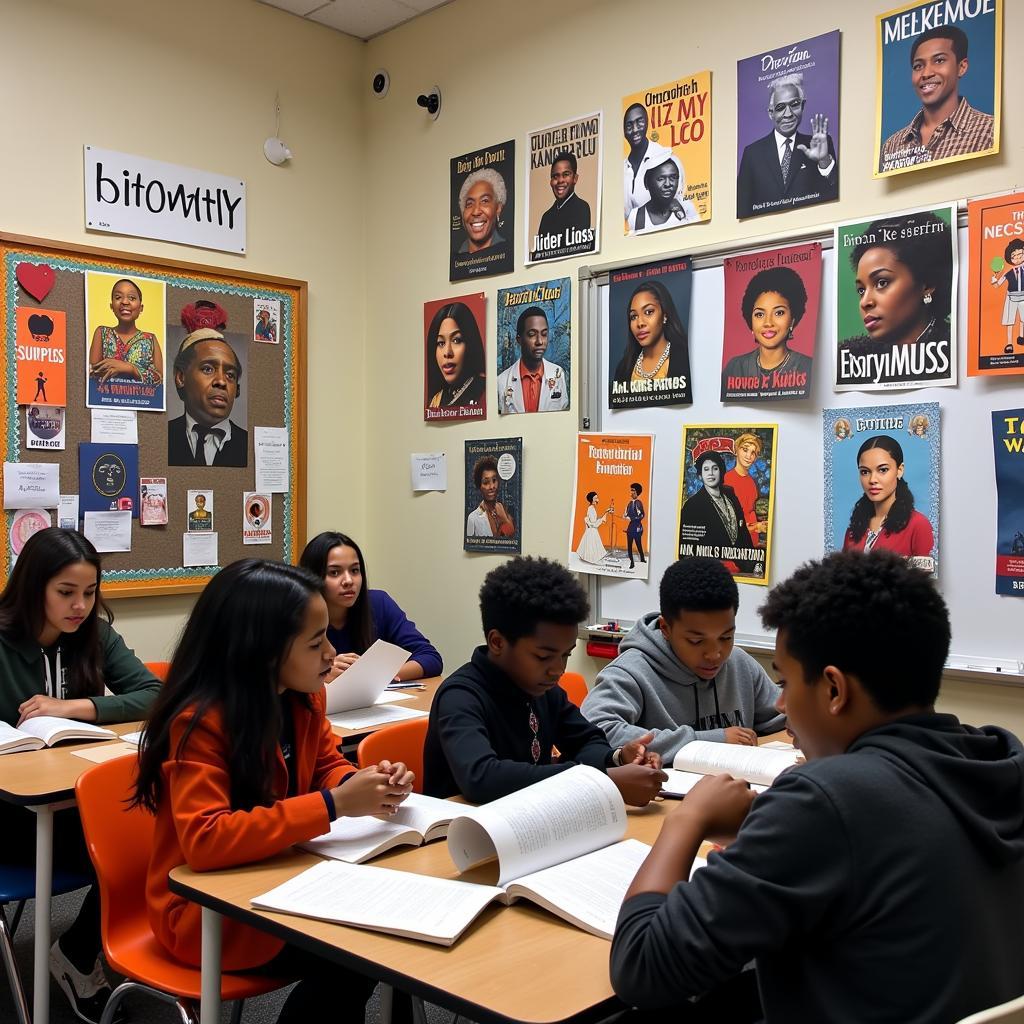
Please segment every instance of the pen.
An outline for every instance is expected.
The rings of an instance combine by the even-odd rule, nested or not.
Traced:
[[[390,683],[387,685],[387,689],[394,690],[410,688],[425,689],[425,685],[417,682],[398,682],[396,683]]]
[[[659,798],[673,800],[682,800],[686,794],[666,790],[662,790],[658,794]]]

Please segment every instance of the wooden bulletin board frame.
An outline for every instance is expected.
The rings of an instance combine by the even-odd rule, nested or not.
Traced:
[[[5,462],[33,461],[61,463],[61,493],[78,493],[78,443],[90,440],[90,411],[85,408],[86,346],[83,312],[85,272],[94,271],[163,280],[168,295],[166,320],[177,317],[182,300],[205,295],[234,312],[228,330],[252,332],[237,313],[257,298],[280,300],[279,344],[251,346],[243,381],[247,391],[249,450],[246,468],[168,466],[166,434],[167,413],[139,411],[139,475],[168,478],[168,525],[142,527],[133,519],[131,553],[104,553],[103,592],[108,598],[197,593],[220,567],[240,557],[266,557],[295,562],[305,542],[307,475],[306,350],[307,282],[0,232],[0,324],[3,330],[4,361],[0,386],[0,452]],[[66,450],[57,452],[25,449],[24,407],[16,405],[16,307],[59,308],[68,304]],[[273,544],[242,546],[242,492],[255,490],[254,426],[285,426],[289,432],[290,492],[273,495]],[[219,537],[218,566],[183,568],[181,533],[185,532],[187,488],[212,488],[215,493],[214,525]],[[53,267],[59,287],[41,302],[33,298],[17,282],[16,269],[19,262]],[[13,513],[4,510],[4,534],[0,541],[0,570],[5,581],[12,567],[9,534]],[[159,338],[166,349],[166,389],[174,393],[172,364],[179,344]],[[82,279],[82,289],[76,288],[75,275]]]

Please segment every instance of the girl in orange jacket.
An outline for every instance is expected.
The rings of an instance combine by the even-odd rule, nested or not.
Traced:
[[[394,813],[410,791],[413,777],[403,764],[384,762],[357,771],[336,749],[337,742],[324,715],[322,692],[335,652],[326,638],[328,615],[318,579],[300,567],[247,558],[225,568],[208,584],[194,607],[145,730],[134,800],[156,814],[156,828],[147,881],[148,916],[157,939],[178,959],[197,966],[200,961],[200,907],[168,891],[167,876],[172,868],[186,863],[194,870],[215,870],[257,861],[326,832],[335,817]],[[238,922],[224,921],[222,959],[224,971],[266,969],[268,973],[300,976],[282,1011],[278,1022],[308,1021],[341,990],[365,1003],[376,983]]]

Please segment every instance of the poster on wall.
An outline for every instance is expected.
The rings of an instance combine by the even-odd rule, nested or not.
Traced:
[[[691,262],[684,257],[612,271],[609,276],[609,305],[607,350],[609,373],[609,408],[614,409],[690,403],[693,399],[688,346],[688,328],[691,292]]]
[[[577,440],[574,491],[570,515],[568,567],[571,571],[596,575],[645,580],[649,578],[649,554],[652,534],[649,500],[653,468],[653,436],[580,433]]]
[[[974,0],[968,3],[949,3],[944,0],[924,0],[883,13],[876,18],[877,69],[876,108],[875,177],[885,177],[927,166],[934,166],[993,154],[999,152],[1002,36],[1002,0]]]
[[[602,182],[602,112],[596,112],[548,126],[527,134],[528,169],[526,176],[526,264],[559,260],[596,252],[600,249],[601,188]]]
[[[776,424],[712,424],[684,426],[679,491],[678,558],[700,556],[719,559],[737,581],[767,586],[769,579],[772,544],[778,428]]]
[[[1024,408],[992,411],[992,423],[997,501],[996,593],[1024,597]]]
[[[521,437],[465,441],[464,457],[465,478],[464,529],[464,551],[482,553],[517,554],[521,552],[523,507],[522,492],[523,458]]]
[[[932,386],[951,386],[957,383],[956,335],[957,259],[956,205],[946,205],[883,216],[874,220],[839,223],[835,229],[836,325],[835,390],[887,391]]]
[[[476,277],[491,276],[511,272],[514,268],[515,184],[515,143],[511,140],[451,158],[450,175],[450,257],[449,280],[456,281]]]
[[[711,72],[703,71],[623,97],[623,154],[624,233],[628,235],[654,232],[711,219]]]
[[[65,408],[57,406],[30,405],[25,408],[26,449],[42,449],[65,450]]]
[[[887,549],[899,553],[919,568],[937,574],[939,545],[940,404],[922,403],[908,405],[825,409],[823,415],[824,459],[824,546],[826,551]]]
[[[466,419],[484,419],[486,415],[486,365],[484,340],[486,323],[485,294],[475,294],[424,302],[424,421],[450,421]]]
[[[1024,370],[1024,191],[996,197],[968,202],[969,274],[967,330],[967,372],[969,376],[1023,374]]]
[[[839,198],[839,62],[840,32],[836,30],[737,61],[737,217],[742,219],[808,206]]]
[[[114,511],[131,512],[131,518],[139,518],[138,497],[139,493],[138,462],[138,445],[79,443],[79,475],[80,513]]]
[[[724,258],[724,327],[721,399],[760,400],[806,398],[810,393],[821,286],[822,263],[820,242],[806,245],[750,253]]]
[[[562,410],[570,408],[571,343],[571,282],[569,277],[497,290],[497,394],[499,415]]]
[[[65,311],[18,306],[15,311],[16,327],[15,359],[17,379],[16,398],[19,405],[37,404],[66,407],[66,365],[67,361],[66,316]]]

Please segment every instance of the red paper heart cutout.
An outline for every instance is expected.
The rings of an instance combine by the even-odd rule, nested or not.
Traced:
[[[36,265],[23,262],[18,264],[16,268],[16,277],[22,288],[38,301],[42,302],[53,288],[55,281],[55,272],[49,265]]]

